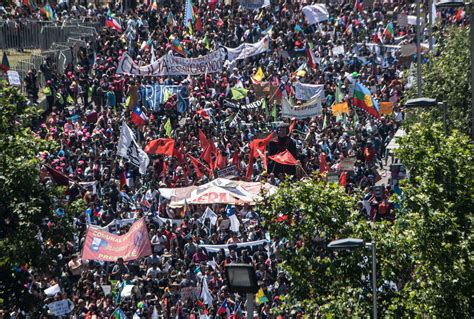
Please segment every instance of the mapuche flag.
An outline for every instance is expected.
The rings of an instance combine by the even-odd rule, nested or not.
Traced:
[[[364,110],[369,114],[375,117],[380,120],[380,111],[379,106],[377,102],[371,95],[370,91],[360,83],[355,83],[354,94],[352,104],[355,106],[360,108]]]

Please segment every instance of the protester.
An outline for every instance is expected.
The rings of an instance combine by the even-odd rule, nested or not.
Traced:
[[[413,43],[415,36],[414,26],[397,21],[397,15],[413,15],[415,10],[410,1],[374,1],[372,6],[363,6],[361,1],[327,1],[327,13],[321,12],[318,23],[309,23],[314,17],[303,14],[304,1],[271,0],[268,7],[249,10],[237,1],[195,1],[193,9],[186,9],[186,1],[149,1],[148,5],[129,1],[111,2],[108,8],[62,1],[54,8],[58,22],[77,17],[104,22],[95,42],[81,47],[73,63],[66,66],[63,75],[50,59],[39,68],[45,81],[43,92],[47,100],[45,119],[34,131],[41,138],[56,141],[60,148],[57,153],[40,153],[45,184],[66,182],[69,203],[82,198],[85,209],[74,218],[74,239],[58,248],[61,253],[52,263],[50,273],[41,274],[32,269],[29,290],[43,302],[44,307],[37,310],[38,316],[47,316],[49,302],[68,299],[74,306],[70,313],[73,318],[104,318],[123,314],[128,318],[196,318],[200,317],[243,318],[245,297],[230,293],[226,285],[224,267],[232,263],[252,263],[263,293],[257,301],[258,318],[291,318],[298,314],[272,314],[270,307],[281,304],[290,286],[288,275],[280,269],[279,248],[290,244],[278,238],[270,238],[255,207],[243,204],[232,207],[219,203],[206,206],[183,203],[177,207],[159,190],[205,184],[214,180],[228,168],[236,180],[261,181],[277,186],[286,178],[299,179],[312,176],[339,183],[350,192],[356,188],[362,189],[361,212],[370,221],[396,218],[396,212],[388,197],[395,189],[383,187],[383,197],[377,197],[373,188],[385,173],[383,161],[388,155],[387,146],[403,120],[400,103],[411,59],[400,54],[400,45]],[[127,234],[133,222],[145,218],[151,247],[149,255],[131,261],[123,256],[114,261],[81,260],[87,228],[101,229],[122,235]],[[193,75],[147,76],[123,74],[124,56],[145,72],[151,72],[153,63],[203,57],[216,52],[223,46],[226,58],[221,70],[205,69]],[[7,18],[49,19],[43,11],[24,5],[7,11]],[[33,69],[24,80],[28,97],[35,103],[38,99],[39,83]],[[259,43],[256,55],[235,59],[240,53],[233,49],[244,43]],[[465,23],[454,18],[456,12],[448,11],[438,15],[442,23]],[[118,152],[126,126],[131,141],[123,154]],[[44,290],[59,283],[60,291],[47,297]],[[214,251],[206,245],[228,245]],[[382,113],[382,102],[390,106]],[[301,112],[317,112],[304,117]]]

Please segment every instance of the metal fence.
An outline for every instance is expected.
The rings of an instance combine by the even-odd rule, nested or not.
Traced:
[[[51,22],[41,21],[25,21],[21,23],[0,21],[0,49],[41,49],[41,54],[32,54],[29,58],[20,60],[12,70],[18,71],[21,81],[25,78],[28,71],[34,68],[39,71],[41,66],[49,56],[55,66],[58,73],[62,74],[69,63],[74,63],[80,49],[90,44],[92,49],[96,48],[97,29],[101,22],[86,22],[78,20],[71,20],[59,25]],[[38,77],[40,86],[44,86],[45,82],[45,78],[41,75]]]

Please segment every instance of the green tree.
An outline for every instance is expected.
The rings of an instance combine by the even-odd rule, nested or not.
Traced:
[[[447,115],[449,127],[457,129],[468,135],[471,127],[470,122],[471,89],[470,80],[471,73],[470,46],[470,40],[469,27],[454,26],[449,28],[445,28],[436,33],[437,43],[436,56],[428,56],[429,63],[424,65],[422,69],[422,96],[435,98],[439,101],[443,101],[447,103],[448,110]],[[430,110],[431,119],[442,120],[442,108],[434,108]],[[417,91],[416,84],[411,89],[406,92],[406,99],[415,98]]]
[[[455,130],[449,136],[443,135],[442,125],[438,122],[430,126],[416,124],[411,127],[408,135],[401,140],[397,154],[410,173],[410,179],[402,186],[403,192],[402,210],[403,214],[399,220],[406,225],[403,237],[411,237],[408,253],[413,256],[415,262],[412,278],[403,288],[402,293],[408,302],[405,306],[418,316],[459,318],[472,316],[472,307],[470,303],[472,295],[473,277],[472,265],[473,259],[473,243],[472,224],[474,201],[474,165],[472,159],[472,148],[467,135]]]
[[[0,301],[0,306],[21,305],[26,308],[34,305],[35,301],[32,296],[27,293],[28,274],[26,270],[32,267],[39,271],[46,270],[51,262],[51,257],[58,254],[57,248],[59,243],[63,242],[71,223],[67,216],[59,217],[54,212],[53,202],[59,202],[63,196],[62,190],[46,187],[40,180],[40,160],[37,156],[40,151],[53,149],[55,145],[33,136],[30,128],[39,115],[39,111],[32,106],[28,105],[26,100],[18,89],[11,87],[5,82],[0,82],[0,252],[0,276],[2,296],[9,296]]]

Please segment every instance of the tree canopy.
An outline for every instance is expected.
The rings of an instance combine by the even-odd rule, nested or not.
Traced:
[[[64,241],[70,222],[66,217],[57,216],[54,212],[53,202],[63,197],[64,190],[45,186],[40,180],[40,161],[38,157],[39,151],[50,151],[54,150],[55,145],[35,137],[32,133],[30,128],[39,116],[39,111],[33,106],[29,105],[18,89],[11,87],[5,82],[0,82],[0,249],[2,253],[0,257],[0,272],[2,295],[10,297],[0,301],[6,304],[34,304],[31,295],[26,295],[27,290],[26,273],[32,267],[38,270],[47,270],[50,263],[50,256],[58,254],[57,245]]]

